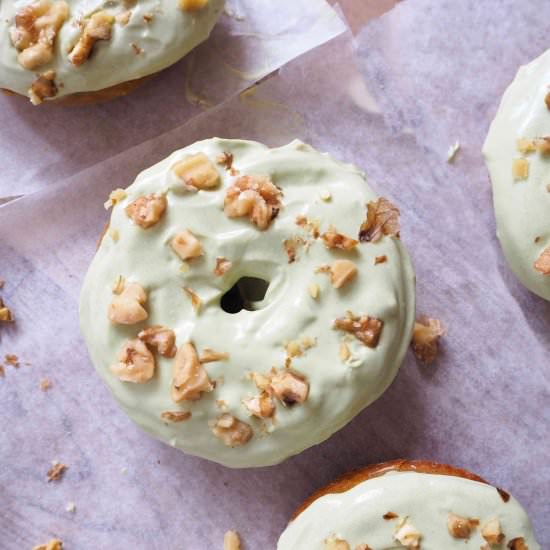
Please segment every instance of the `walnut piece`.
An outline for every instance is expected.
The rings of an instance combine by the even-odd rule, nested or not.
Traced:
[[[12,311],[7,307],[5,305],[1,297],[0,298],[0,322],[12,322],[14,321],[14,317]]]
[[[358,243],[358,241],[338,232],[334,230],[330,230],[320,235],[326,247],[330,249],[334,249],[335,248],[347,251],[353,250]]]
[[[164,357],[174,357],[176,352],[175,341],[175,335],[174,331],[166,327],[159,325],[153,325],[143,330],[138,334],[138,338],[150,347],[156,348],[157,352]]]
[[[515,158],[512,163],[512,173],[514,180],[518,181],[519,180],[524,180],[528,178],[529,174],[529,161],[524,158]]]
[[[228,152],[223,152],[223,153],[219,155],[216,159],[216,163],[219,165],[224,166],[227,170],[231,170],[233,164],[234,158],[233,154]]]
[[[376,256],[374,261],[374,265],[376,265],[387,262],[387,256],[385,255],[379,255],[381,256]]]
[[[301,404],[305,402],[308,396],[309,390],[309,384],[304,377],[289,371],[279,371],[272,376],[270,380],[270,387],[274,395],[285,405],[292,405],[296,403]]]
[[[171,168],[172,172],[182,181],[185,189],[189,191],[206,190],[212,189],[218,186],[220,182],[220,177],[218,171],[215,166],[204,153],[198,153],[189,156],[182,160],[175,163]]]
[[[136,383],[146,383],[153,377],[155,370],[155,360],[153,355],[144,342],[137,338],[129,340],[124,344],[119,353],[117,358],[118,362],[114,364],[110,367],[112,373],[122,381]]]
[[[389,511],[382,516],[384,520],[388,520],[387,521],[395,519],[399,517],[396,513]]]
[[[350,333],[363,343],[369,347],[374,348],[378,345],[379,340],[383,327],[383,320],[365,315],[357,317],[350,313],[345,318],[338,318],[334,321],[333,328]]]
[[[330,267],[330,278],[332,286],[337,289],[342,287],[345,284],[355,278],[358,272],[357,268],[351,260],[339,259],[334,262]]]
[[[11,40],[18,52],[18,61],[20,65],[29,70],[34,70],[48,63],[53,59],[55,41],[59,30],[69,15],[69,5],[64,1],[39,0],[20,9],[15,16],[15,25],[10,28],[10,34]]]
[[[349,544],[344,540],[333,535],[324,540],[324,550],[351,550]]]
[[[104,207],[106,210],[120,202],[126,198],[127,194],[125,190],[121,188],[116,188],[110,192],[108,199],[104,204]]]
[[[183,289],[184,291],[191,301],[191,305],[197,314],[200,310],[202,306],[202,301],[198,295],[189,287],[184,287]]]
[[[516,142],[516,149],[520,152],[524,154],[534,153],[537,149],[537,145],[535,140],[526,138],[519,138]]]
[[[490,520],[483,525],[481,531],[482,536],[485,540],[490,546],[501,544],[504,540],[505,536],[502,531],[501,525],[499,519],[495,517],[495,519]]]
[[[195,237],[191,231],[187,230],[183,230],[175,235],[170,242],[170,246],[179,257],[184,261],[199,257],[203,255],[203,249],[199,240]]]
[[[227,259],[223,257],[216,257],[216,265],[214,269],[214,274],[217,276],[222,276],[230,270],[232,266],[232,262]]]
[[[544,275],[550,275],[550,246],[543,250],[537,259],[534,263],[534,268],[538,271]]]
[[[372,201],[367,204],[367,219],[361,224],[359,232],[359,241],[364,242],[376,242],[381,239],[383,235],[399,237],[400,226],[399,219],[400,212],[398,208],[385,198],[382,197],[375,201]]]
[[[172,369],[171,397],[174,402],[178,403],[185,400],[192,401],[200,399],[203,393],[213,391],[214,385],[210,380],[206,370],[200,362],[193,343],[184,343],[178,350],[174,359]]]
[[[298,247],[308,245],[304,238],[297,236],[293,237],[288,239],[283,240],[283,246],[287,255],[289,264],[294,262],[297,258]]]
[[[550,109],[550,92],[548,92],[545,97],[545,103],[549,111]]]
[[[82,65],[90,56],[96,42],[110,40],[112,32],[112,28],[115,18],[102,10],[93,14],[85,24],[83,31],[78,41],[69,54],[69,59],[72,64],[78,67]]]
[[[112,324],[132,325],[143,321],[148,318],[148,314],[145,308],[143,307],[147,300],[147,294],[141,285],[137,283],[127,283],[120,294],[115,295],[108,309],[108,317]]]
[[[511,550],[529,550],[528,546],[525,542],[524,538],[522,537],[518,537],[513,539],[508,542],[507,547]]]
[[[233,447],[241,446],[247,443],[253,436],[253,431],[249,424],[241,421],[226,412],[215,421],[212,430],[215,436],[221,439],[226,446]]]
[[[165,212],[167,205],[167,201],[164,195],[150,194],[148,195],[140,196],[128,205],[125,209],[127,216],[136,224],[146,229],[157,224]]]
[[[224,538],[224,550],[241,550],[241,542],[239,536],[237,532],[232,530],[230,530],[225,533]]]
[[[176,423],[188,420],[192,415],[192,413],[188,411],[166,411],[161,413],[161,418],[170,422]]]
[[[449,533],[455,538],[465,539],[469,539],[472,532],[479,524],[479,520],[474,518],[465,518],[457,515],[453,513],[448,514],[447,526]]]
[[[126,26],[130,20],[130,19],[132,15],[132,11],[131,10],[127,10],[121,13],[120,13],[115,16],[115,21],[122,26]]]
[[[211,362],[224,361],[228,360],[230,358],[230,354],[227,352],[218,352],[210,348],[205,348],[202,354],[199,359],[202,364]]]
[[[252,397],[243,400],[243,404],[252,415],[261,418],[271,418],[275,412],[275,403],[270,394],[264,391],[259,395]]]
[[[63,550],[63,542],[59,539],[51,539],[48,543],[35,546],[32,550]]]
[[[416,321],[414,327],[412,341],[411,345],[414,353],[419,360],[427,364],[433,362],[436,358],[438,354],[438,344],[439,338],[445,334],[444,328],[440,320],[430,318],[423,316]]]
[[[31,103],[34,105],[38,105],[42,103],[44,99],[55,97],[58,91],[55,81],[56,72],[52,70],[50,70],[43,73],[36,78],[31,85],[31,87],[28,91]]]
[[[247,216],[252,223],[262,230],[267,229],[272,221],[278,214],[282,206],[281,199],[282,193],[270,180],[267,176],[240,176],[236,180],[227,190],[224,202],[224,212],[230,218],[235,218]]]
[[[64,464],[56,461],[54,461],[51,468],[47,471],[47,480],[48,482],[60,480],[63,476],[68,467]]]
[[[182,10],[191,12],[200,10],[207,6],[209,0],[179,0],[179,5]]]
[[[422,538],[422,535],[416,527],[411,523],[407,517],[406,517],[399,520],[397,524],[395,533],[394,534],[394,539],[410,550],[420,550],[421,546],[420,542]]]

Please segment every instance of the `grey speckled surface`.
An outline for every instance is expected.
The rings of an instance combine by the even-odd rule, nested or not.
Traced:
[[[272,548],[294,508],[312,491],[353,467],[399,456],[433,459],[466,467],[513,493],[530,511],[541,547],[550,546],[550,508],[548,335],[550,331],[550,304],[526,292],[508,271],[497,243],[487,175],[479,150],[501,94],[519,66],[547,48],[547,1],[523,3],[511,0],[451,1],[409,0],[362,30],[352,44],[350,36],[339,38],[289,64],[280,74],[262,83],[250,98],[232,100],[185,125],[84,171],[61,185],[3,207],[0,216],[0,276],[8,281],[1,295],[14,309],[19,322],[1,333],[0,354],[16,353],[33,366],[7,370],[6,378],[0,381],[0,507],[0,536],[5,549],[29,548],[55,534],[65,541],[67,550],[120,549],[195,550],[221,548],[224,530],[234,527],[243,533],[244,548]],[[330,440],[276,467],[238,472],[184,455],[143,435],[122,415],[92,369],[78,333],[76,307],[79,284],[94,249],[95,240],[106,218],[101,205],[109,190],[132,180],[137,171],[178,147],[215,134],[256,139],[275,145],[298,137],[366,169],[374,188],[397,201],[402,210],[403,237],[418,271],[418,311],[443,319],[449,330],[439,362],[430,368],[419,366],[411,355],[387,393]],[[53,458],[70,465],[63,481],[47,484],[45,474]],[[453,165],[445,163],[447,149],[457,138],[463,146]],[[55,386],[46,394],[37,388],[42,377],[49,377]],[[70,500],[77,504],[73,515],[63,509]]]

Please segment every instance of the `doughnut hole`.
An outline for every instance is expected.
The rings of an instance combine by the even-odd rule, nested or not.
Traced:
[[[261,303],[264,299],[270,284],[270,282],[262,278],[249,276],[243,276],[221,297],[220,306],[224,312],[235,314],[244,309],[248,311],[256,311],[261,309],[265,305]]]

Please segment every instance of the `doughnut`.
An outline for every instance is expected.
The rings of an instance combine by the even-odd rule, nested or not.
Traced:
[[[491,485],[476,475],[453,466],[427,461],[395,460],[374,465],[349,473],[315,493],[299,508],[279,540],[277,550],[385,550],[403,548],[411,550],[495,549],[526,550],[540,550],[540,545],[535,540],[531,523],[525,511],[517,501],[506,492]]]
[[[415,289],[413,268],[399,237],[399,210],[388,199],[374,195],[359,169],[340,162],[298,141],[273,149],[256,142],[213,138],[190,145],[141,173],[129,188],[113,190],[106,204],[113,214],[83,283],[80,305],[81,326],[92,362],[125,412],[147,432],[179,449],[231,467],[255,467],[275,464],[329,437],[381,395],[395,377],[410,341],[414,321]]]
[[[34,105],[49,101],[77,104],[106,100],[125,95],[143,82],[145,78],[173,64],[208,37],[215,23],[223,11],[224,0],[176,0],[172,2],[147,0],[117,0],[86,2],[71,0],[40,0],[20,2],[6,0],[0,4],[0,88],[29,98]]]
[[[550,225],[547,214],[550,204],[550,49],[529,64],[520,68],[514,80],[505,92],[483,147],[483,152],[492,184],[494,205],[497,227],[497,234],[509,266],[517,277],[530,291],[550,301]]]

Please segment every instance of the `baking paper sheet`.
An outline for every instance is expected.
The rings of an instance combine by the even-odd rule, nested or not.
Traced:
[[[17,315],[17,323],[1,333],[0,354],[15,353],[32,365],[8,370],[0,385],[0,534],[7,549],[29,548],[55,534],[64,540],[68,550],[127,548],[169,550],[221,549],[224,531],[233,527],[241,532],[245,549],[273,548],[290,515],[309,493],[354,467],[398,457],[431,459],[466,467],[513,493],[529,510],[542,548],[550,547],[549,368],[550,304],[524,290],[507,269],[496,239],[488,178],[479,150],[503,90],[519,66],[547,48],[547,0],[522,3],[510,0],[452,1],[408,0],[358,32],[335,39],[297,59],[252,90],[206,112],[182,126],[82,171],[64,182],[3,207],[0,216],[0,277],[8,280],[2,295]],[[145,436],[119,411],[90,364],[78,330],[77,301],[80,284],[107,215],[101,206],[111,188],[131,182],[137,170],[192,142],[212,135],[251,138],[276,146],[297,137],[365,169],[375,190],[399,204],[402,214],[402,239],[410,250],[418,278],[418,312],[441,318],[448,329],[437,364],[420,366],[410,353],[391,388],[376,402],[326,442],[272,468],[233,471],[186,455]],[[70,466],[62,482],[47,483],[44,476],[54,458]],[[447,148],[458,139],[462,146],[453,164],[446,163]],[[47,394],[40,391],[39,381],[47,376],[54,386]],[[77,504],[74,515],[64,510],[69,500]]]
[[[157,75],[128,97],[100,105],[70,108],[47,104],[37,108],[24,98],[0,95],[0,148],[2,163],[0,174],[0,198],[24,194],[43,188],[137,144],[168,131],[236,94],[297,56],[343,32],[345,25],[333,9],[323,0],[296,0],[280,2],[269,0],[227,0],[225,11],[209,38],[179,62]]]

